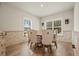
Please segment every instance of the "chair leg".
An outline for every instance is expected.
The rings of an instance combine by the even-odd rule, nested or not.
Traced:
[[[32,48],[33,41],[32,43],[31,41],[30,48]]]
[[[28,42],[28,46],[30,42],[30,41],[29,39]]]
[[[52,43],[54,43],[57,49],[57,42],[56,41],[52,41]]]
[[[48,53],[51,54],[52,52],[52,48],[50,44],[48,47]]]
[[[55,41],[55,45],[57,49],[57,43]]]

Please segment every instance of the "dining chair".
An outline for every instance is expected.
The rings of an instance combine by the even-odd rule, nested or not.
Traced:
[[[37,31],[35,30],[29,30],[28,35],[29,39],[30,47],[31,48],[34,46],[37,41],[36,37]]]
[[[53,30],[42,30],[42,39],[43,37],[42,42],[45,48],[46,46],[48,53],[51,53],[52,51],[52,43],[54,39],[53,38]]]

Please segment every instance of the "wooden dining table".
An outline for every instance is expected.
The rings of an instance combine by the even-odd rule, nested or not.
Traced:
[[[42,47],[43,46],[42,41],[42,35],[36,35],[37,39],[36,47],[37,46],[38,47]]]

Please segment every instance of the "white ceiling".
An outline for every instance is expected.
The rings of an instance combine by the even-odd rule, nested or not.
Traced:
[[[15,6],[19,8],[32,14],[40,17],[43,17],[48,15],[57,13],[63,11],[70,9],[72,9],[74,5],[74,2],[8,2],[8,4]],[[45,7],[41,7],[41,4],[45,5],[43,6]]]

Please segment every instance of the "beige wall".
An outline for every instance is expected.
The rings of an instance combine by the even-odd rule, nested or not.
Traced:
[[[0,7],[0,30],[5,31],[18,31],[16,30],[21,31],[25,30],[24,29],[23,27],[24,25],[23,20],[24,22],[24,18],[31,20],[32,24],[31,28],[37,30],[39,30],[39,18],[35,16],[31,15],[28,13],[15,7],[4,4],[3,3]]]
[[[76,47],[76,55],[79,55],[79,3],[75,3],[74,10],[74,35],[75,33],[74,39],[76,40],[74,40]]]
[[[7,34],[8,35],[4,36],[6,43],[6,47],[17,44],[25,42],[27,42],[27,37],[24,36],[24,32],[22,31],[6,31]]]
[[[74,31],[78,31],[79,33],[79,3],[75,3],[74,12]]]
[[[76,46],[77,40],[78,42],[77,38],[77,34],[75,32],[79,32],[79,3],[75,3],[74,9],[74,42]]]
[[[62,12],[52,15],[45,17],[43,17],[41,22],[51,21],[57,19],[61,19],[63,24],[62,29],[62,30],[67,31],[72,31],[73,27],[73,9],[70,10]],[[69,18],[67,19],[69,19],[69,24],[65,24],[65,19]],[[45,28],[45,27],[44,26],[44,28]]]

